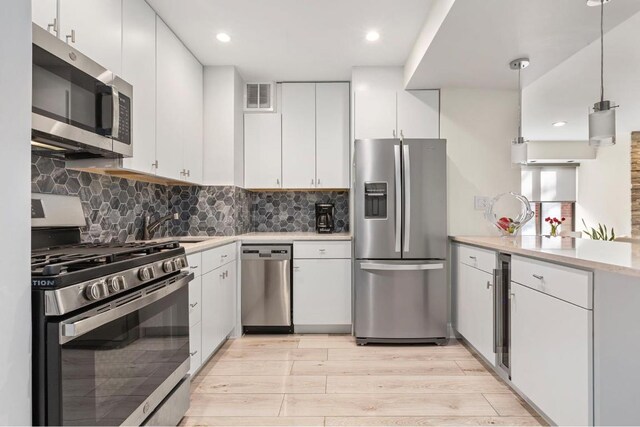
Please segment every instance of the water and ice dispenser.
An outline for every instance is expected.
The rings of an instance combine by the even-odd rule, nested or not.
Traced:
[[[365,219],[387,219],[387,207],[388,199],[387,182],[370,182],[364,184],[365,188],[364,194],[365,200]]]

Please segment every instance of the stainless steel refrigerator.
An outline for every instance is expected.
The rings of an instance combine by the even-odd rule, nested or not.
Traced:
[[[439,139],[369,139],[355,141],[355,297],[355,333],[358,344],[373,342],[423,343],[432,342],[444,345],[447,341],[448,297],[446,260],[447,256],[447,214],[446,141]]]

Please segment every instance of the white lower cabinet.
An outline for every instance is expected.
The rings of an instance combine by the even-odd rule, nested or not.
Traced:
[[[592,311],[577,306],[546,294],[512,282],[511,287],[511,378],[514,385],[548,416],[556,425],[589,425],[593,423],[591,402],[592,396]]]
[[[457,285],[455,297],[456,305],[456,328],[461,335],[493,365],[495,361],[495,355],[493,345],[493,313],[494,301],[493,276],[486,272],[459,262],[457,270]]]
[[[202,277],[198,276],[193,279],[189,284],[189,322],[190,326],[191,326],[201,321],[202,295]]]
[[[334,332],[336,327],[346,328],[352,324],[352,288],[351,284],[352,266],[350,255],[350,242],[295,242],[294,247],[293,308],[293,323],[296,328],[308,326],[313,328],[312,332]],[[349,248],[342,251],[336,251],[332,258],[309,258],[307,255],[322,251],[326,253],[326,245],[335,243]]]
[[[194,325],[190,325],[189,333],[190,363],[190,368],[189,373],[192,375],[199,369],[202,363],[202,333],[201,322],[199,322]]]

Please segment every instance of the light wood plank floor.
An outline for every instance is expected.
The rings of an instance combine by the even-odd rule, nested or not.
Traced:
[[[453,340],[448,346],[387,346],[379,345],[357,346],[353,338],[345,335],[302,335],[272,336],[254,335],[228,341],[192,381],[191,406],[181,424],[187,426],[442,426],[487,426],[491,425],[514,426],[546,425],[543,420],[504,384],[502,380],[488,371],[468,348]]]

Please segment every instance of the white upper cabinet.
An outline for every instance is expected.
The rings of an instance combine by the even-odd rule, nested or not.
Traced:
[[[39,26],[49,31],[53,34],[57,35],[58,28],[57,4],[57,0],[32,0],[32,20]]]
[[[411,90],[397,92],[397,124],[398,133],[405,138],[439,138],[439,90]]]
[[[91,1],[83,0],[59,0],[60,38],[98,63],[116,74],[121,75],[122,68],[121,64],[122,44],[122,0],[112,0]]]
[[[315,99],[316,83],[283,83],[282,88],[282,152],[283,188],[315,188],[315,156],[316,138],[315,115]]]
[[[124,159],[124,167],[144,173],[155,173],[154,163],[156,158],[156,85],[155,73],[156,63],[156,14],[144,0],[125,0],[123,4],[123,14],[122,77],[134,87],[133,118],[133,157]]]
[[[380,90],[370,89],[357,92],[354,98],[355,118],[355,139],[394,138],[396,134],[396,91],[392,90]]]
[[[439,138],[439,90],[414,90],[408,91],[400,90],[396,91],[387,89],[379,90],[374,88],[357,92],[354,98],[355,106],[355,139],[395,138]]]
[[[271,113],[249,113],[244,115],[245,164],[245,188],[282,188],[282,169],[281,114]]]
[[[183,180],[195,183],[201,183],[203,174],[203,110],[204,106],[203,97],[203,68],[199,61],[183,46],[185,53],[185,88],[183,93],[184,101],[184,112],[186,113],[183,124],[184,128],[184,146],[183,161],[186,177],[183,175]]]
[[[202,177],[203,99],[203,73],[201,65],[161,19],[157,18],[156,30],[157,44],[157,85],[156,144],[156,158],[158,162],[157,173],[162,176],[183,181],[200,182]]]
[[[316,83],[316,102],[316,188],[350,188],[349,173],[349,83]]]

